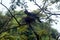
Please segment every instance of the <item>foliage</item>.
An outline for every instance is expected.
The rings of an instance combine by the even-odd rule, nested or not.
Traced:
[[[7,26],[6,25],[7,29],[9,28],[15,28],[5,31],[7,32],[2,32],[2,34],[0,34],[0,40],[9,40],[7,39],[12,40],[16,40],[14,39],[19,40],[35,40],[36,38],[36,37],[32,30],[30,29],[29,29],[28,25],[24,25],[20,27],[16,28],[13,27],[17,27],[18,25],[16,21],[13,19],[15,18],[11,19],[11,20]],[[41,23],[40,24],[37,20],[35,23],[32,23],[33,28],[35,31],[42,39],[43,40],[44,37],[44,40],[48,39],[47,40],[50,38],[47,38],[50,36],[48,35],[54,32],[56,35],[57,31],[54,29],[49,27],[51,27],[51,25],[48,21]],[[21,21],[25,19],[22,18],[27,17],[23,15],[26,15],[22,12],[24,11],[18,11],[20,12],[15,11],[17,12],[13,14],[17,14],[16,15],[15,17],[19,20],[18,21],[23,24],[24,22],[25,21]],[[8,18],[7,14],[10,14],[8,13],[5,15],[4,16],[2,15],[0,16],[5,17],[6,16]],[[40,17],[45,17],[45,15],[44,15]],[[5,30],[3,27],[1,30]],[[0,20],[5,20],[7,18],[3,19]],[[21,15],[23,16],[21,18],[20,14]],[[18,15],[19,13],[20,15]],[[2,22],[3,22],[4,21],[2,21]],[[50,30],[51,29],[51,32]],[[48,36],[48,37],[47,37],[47,36]]]
[[[39,19],[41,20],[41,22],[39,22],[37,19],[34,18],[34,22],[32,20],[33,19],[33,16],[32,17],[30,17],[26,15],[23,10],[20,11],[15,11],[17,5],[18,6],[21,7],[22,9],[27,10],[28,6],[27,6],[27,2],[25,2],[25,0],[11,0],[11,6],[10,6],[10,9],[6,7],[2,2],[0,4],[3,5],[9,12],[6,13],[6,15],[2,15],[2,12],[0,12],[1,14],[0,14],[0,18],[1,20],[0,20],[0,29],[1,31],[0,31],[0,40],[36,40],[36,39],[38,40],[37,38],[39,38],[39,40],[49,40],[52,39],[53,40],[56,39],[57,34],[58,35],[58,32],[55,29],[51,28],[51,24],[54,20],[50,18],[51,15],[56,15],[56,14],[52,14],[49,10],[47,10],[47,6],[49,6],[49,4],[48,5],[45,4],[50,1],[50,3],[54,4],[54,3],[57,3],[59,0],[44,0],[42,2],[44,4],[41,6],[37,4],[36,0],[27,0],[34,3],[36,6],[38,6],[40,9],[39,10],[35,10],[32,12],[35,13],[37,17],[39,17]],[[30,24],[27,23],[26,18],[29,21]],[[28,13],[30,13],[29,11]],[[48,11],[46,12],[46,11]],[[11,13],[9,14],[9,13]],[[12,13],[14,13],[12,14]],[[2,0],[1,0],[2,1]],[[31,16],[31,15],[30,15]],[[28,18],[28,19],[27,18]]]

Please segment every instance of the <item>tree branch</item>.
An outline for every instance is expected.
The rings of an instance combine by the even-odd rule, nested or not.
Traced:
[[[0,4],[6,8],[14,19],[15,19],[19,26],[20,26],[20,24],[16,18],[11,12],[4,4],[0,3]]]
[[[0,34],[7,31],[11,29],[18,28],[20,26],[16,26],[16,27],[5,29],[1,31],[0,30]]]
[[[32,30],[35,35],[37,40],[39,40],[39,36],[35,31],[31,25],[32,24],[28,24],[30,29]]]
[[[46,13],[46,14],[52,14],[52,15],[60,15],[60,14],[52,14],[49,10],[46,9],[45,11],[43,11],[45,9],[43,8],[46,3],[46,1],[44,2],[44,4],[42,8],[36,2],[34,2],[36,6],[37,5],[39,7],[41,11],[43,11],[44,13]],[[47,13],[48,11],[49,13]],[[47,12],[44,12],[47,11]],[[43,10],[42,9],[43,9]]]
[[[4,29],[1,31],[0,30],[0,34],[4,32],[9,31],[9,30],[17,28],[21,26],[25,25],[27,24],[21,24],[20,26],[16,26],[12,28]]]
[[[37,3],[33,1],[35,4],[36,5],[41,9],[41,8]]]

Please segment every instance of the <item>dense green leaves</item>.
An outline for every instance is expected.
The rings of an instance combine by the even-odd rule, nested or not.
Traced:
[[[27,0],[31,2],[34,2],[36,6],[37,5],[40,9],[39,10],[35,10],[32,12],[35,13],[37,17],[37,15],[42,22],[41,23],[36,19],[32,21],[33,17],[32,18],[26,15],[23,10],[20,10],[20,11],[15,11],[16,8],[16,5],[22,8],[26,9],[28,6],[27,6],[27,2],[25,2],[26,0],[11,0],[11,6],[10,7],[11,9],[10,10],[12,10],[12,12],[13,13],[12,16],[9,14],[9,12],[6,13],[6,15],[2,15],[2,12],[0,12],[0,40],[36,40],[37,38],[39,38],[39,40],[50,40],[51,39],[52,40],[56,39],[57,34],[58,35],[58,33],[56,29],[51,28],[51,24],[54,20],[50,18],[46,19],[47,16],[49,16],[48,13],[45,14],[44,11],[46,11],[47,10],[47,6],[45,6],[46,2],[50,1],[50,3],[52,3],[52,4],[57,3],[59,0],[44,0],[42,1],[43,2],[43,7],[40,8],[40,6],[36,3],[36,0]],[[26,18],[28,21],[30,21],[30,25],[27,23]],[[19,22],[19,26],[17,22],[17,21]],[[15,19],[17,19],[17,21]],[[14,18],[16,18],[14,19]],[[20,25],[20,24],[22,24]],[[30,26],[30,25],[32,25]],[[31,27],[32,26],[32,28]],[[2,5],[3,5],[3,4]],[[8,10],[9,11],[9,10]],[[28,18],[28,19],[27,18]]]
[[[23,26],[17,27],[18,25],[17,22],[14,20],[14,18],[11,19],[11,21],[9,21],[8,25],[6,26],[6,29],[4,29],[5,27],[3,28],[0,27],[1,29],[0,30],[3,30],[3,31],[7,29],[9,29],[9,30],[5,31],[5,32],[2,32],[2,34],[0,34],[0,40],[8,40],[9,39],[9,40],[36,40],[36,36],[33,31],[29,28],[28,24],[27,25],[23,25]],[[39,35],[40,38],[39,38],[41,40],[42,39],[42,40],[49,40],[50,37],[49,37],[49,35],[52,36],[51,34],[53,34],[53,33],[57,35],[58,33],[55,29],[51,28],[51,22],[49,22],[49,20],[47,20],[46,22],[40,23],[36,20],[36,22],[32,23],[31,24],[34,30]],[[25,15],[23,11],[19,11],[19,12],[18,11],[15,11],[15,13],[13,15],[15,15],[16,18],[20,23],[24,24],[24,19],[26,17],[26,14]],[[10,14],[7,12],[7,14],[3,16],[2,14],[0,18],[1,18],[1,22],[0,23],[1,24],[0,26],[4,23],[4,21],[6,21],[6,20],[8,17],[11,17],[11,16],[8,16]],[[42,15],[40,14],[39,15],[41,15],[40,17],[42,17],[42,18],[46,16],[42,14]],[[55,38],[51,37],[52,40]],[[38,13],[38,11],[35,11],[36,13]],[[13,28],[13,29],[9,29],[9,28]],[[50,21],[52,21],[51,19]],[[2,21],[3,23],[1,23]],[[14,27],[16,27],[14,28]],[[5,17],[6,17],[6,18]],[[3,19],[2,18],[3,18]],[[52,39],[53,38],[53,39]]]

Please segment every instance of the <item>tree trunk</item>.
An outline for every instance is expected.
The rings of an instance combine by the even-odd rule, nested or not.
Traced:
[[[50,35],[49,36],[49,40],[51,40]]]
[[[39,36],[40,40],[42,40],[41,36]]]
[[[37,40],[39,40],[39,35],[34,31],[33,27],[29,24],[29,28],[33,31],[35,35]]]
[[[58,40],[59,36],[57,36],[56,40]]]

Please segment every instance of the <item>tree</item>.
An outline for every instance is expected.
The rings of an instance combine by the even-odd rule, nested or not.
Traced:
[[[15,9],[16,9],[16,5],[21,7],[21,8],[25,8],[25,10],[27,10],[27,6],[25,0],[17,0],[16,2],[15,0],[11,0],[12,5],[10,6],[10,9],[8,8],[2,3],[2,0],[1,0],[1,3],[0,4],[3,5],[9,11],[10,14],[7,14],[8,17],[9,17],[8,21],[3,25],[3,27],[8,24],[7,23],[9,23],[9,26],[12,26],[8,28],[3,30],[0,33],[2,33],[7,31],[11,29],[12,31],[11,33],[16,33],[18,35],[18,33],[20,34],[19,32],[16,31],[21,28],[21,26],[25,26],[26,25],[27,27],[26,27],[22,29],[23,30],[23,32],[21,32],[22,34],[20,35],[25,36],[27,38],[27,40],[29,40],[30,39],[30,35],[33,34],[35,40],[39,40],[39,39],[42,40],[42,37],[47,36],[49,34],[49,37],[50,37],[50,27],[51,27],[51,21],[53,20],[50,17],[53,15],[60,15],[60,14],[55,14],[49,11],[47,7],[51,5],[46,5],[46,3],[50,1],[50,3],[49,4],[51,3],[54,4],[56,2],[57,3],[59,0],[57,1],[57,0],[51,1],[51,0],[44,0],[42,2],[45,2],[43,3],[42,7],[36,3],[37,3],[36,0],[29,0],[30,2],[33,2],[37,6],[39,7],[39,12],[36,13],[36,15],[41,15],[39,17],[41,20],[44,19],[44,21],[42,21],[42,23],[38,23],[38,21],[35,18],[33,18],[32,17],[28,15],[28,16],[26,16],[22,18],[22,17],[20,18],[20,16],[15,16],[20,14],[13,14],[15,12]],[[21,22],[19,22],[21,20],[26,23],[21,23]],[[35,25],[37,24],[37,26],[38,28],[35,28],[34,23]],[[30,30],[28,30],[28,32],[27,32],[27,27],[28,27]],[[22,39],[26,39],[22,37]],[[20,12],[21,13],[21,12],[24,13],[23,11]],[[28,13],[30,13],[29,11]],[[33,13],[31,13],[32,15]],[[25,13],[24,15],[26,15]],[[38,29],[39,31],[37,31]],[[49,40],[51,39],[49,38]],[[19,39],[16,39],[19,40]],[[15,5],[15,4],[17,4]],[[17,18],[17,17],[19,17]],[[44,21],[46,21],[44,22]],[[35,23],[37,23],[35,24]],[[39,24],[39,26],[38,25]],[[47,24],[45,25],[45,24]],[[45,26],[47,26],[45,27]],[[48,28],[46,29],[46,28]],[[47,30],[48,29],[48,31]],[[14,30],[16,30],[14,31]],[[49,33],[47,34],[47,33]],[[22,1],[22,2],[21,1]],[[27,26],[28,25],[28,26]],[[39,27],[40,27],[40,28]],[[38,28],[39,28],[39,29]],[[39,29],[40,29],[40,30]],[[10,32],[10,31],[9,31]],[[31,31],[31,32],[30,31]],[[17,33],[16,32],[17,32]],[[10,34],[10,33],[9,33]],[[23,35],[22,34],[23,34]],[[16,35],[15,35],[16,36]],[[29,37],[29,38],[28,38]],[[39,38],[40,37],[40,38]]]

